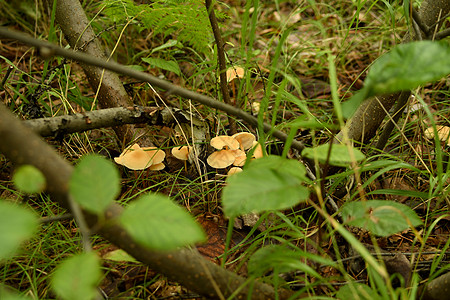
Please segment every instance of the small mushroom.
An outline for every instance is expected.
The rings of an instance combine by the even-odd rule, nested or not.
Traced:
[[[189,157],[189,153],[191,152],[193,148],[190,146],[184,146],[180,147],[176,147],[172,148],[171,152],[174,157],[180,160],[187,161]]]
[[[232,167],[227,173],[227,175],[231,175],[244,171],[241,168],[237,167]]]
[[[142,148],[136,143],[126,149],[121,153],[119,157],[114,158],[115,162],[128,168],[132,170],[143,170],[157,164],[161,164],[165,157],[164,151],[160,150],[155,147],[148,147]]]
[[[438,125],[437,127],[436,125],[436,130],[440,141],[445,143],[450,146],[450,127]],[[425,130],[425,137],[430,140],[434,140],[434,128],[432,127],[430,127]]]
[[[252,134],[248,132],[241,132],[233,135],[231,136],[239,142],[241,150],[247,150],[251,148],[256,140],[255,136]]]
[[[165,158],[165,152],[161,150],[156,147],[145,147],[140,149],[144,150],[151,158],[152,160],[152,165],[162,163]]]
[[[237,66],[233,67],[231,67],[227,69],[226,74],[227,82],[230,82],[237,78],[244,78],[245,73],[245,69],[241,67]]]
[[[142,170],[148,167],[152,164],[152,160],[145,151],[143,151],[137,143],[126,149],[121,153],[119,157],[114,158],[115,162],[128,168],[132,170]]]
[[[252,148],[254,148],[253,154],[252,157],[256,159],[263,157],[263,152],[261,144],[255,141],[256,142],[253,142]]]
[[[235,166],[241,167],[244,166],[245,162],[246,162],[247,156],[245,152],[241,150],[232,150],[234,155],[235,155],[235,159],[233,163],[234,167]]]
[[[221,151],[216,151],[211,154],[207,159],[207,162],[211,167],[219,169],[228,167],[228,166],[232,165],[235,160],[236,160],[236,156],[231,151],[227,150],[219,150]]]
[[[157,171],[162,170],[166,167],[165,166],[163,163],[157,163],[159,164],[155,164],[151,166],[150,167],[149,169],[153,171]]]
[[[218,150],[223,150],[221,149],[230,150],[234,150],[239,149],[240,144],[237,140],[232,137],[223,135],[219,136],[217,136],[211,139],[210,144],[213,147]]]

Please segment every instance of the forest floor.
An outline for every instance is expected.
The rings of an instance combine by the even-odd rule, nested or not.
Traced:
[[[329,53],[335,56],[338,95],[343,101],[362,87],[367,67],[381,55],[400,42],[407,28],[401,7],[392,6],[391,10],[379,2],[370,7],[368,3],[359,10],[348,1],[317,1],[311,6],[308,1],[260,1],[252,48],[242,49],[242,18],[246,8],[238,0],[228,0],[215,7],[227,17],[220,22],[229,66],[244,66],[249,75],[230,84],[232,100],[236,106],[256,115],[259,101],[264,97],[267,79],[271,72],[276,72],[273,82],[276,88],[269,104],[266,121],[278,125],[292,121],[305,114],[303,106],[323,124],[335,124],[329,73]],[[427,237],[422,244],[417,240],[417,233],[409,230],[383,238],[376,238],[366,231],[354,229],[353,234],[366,245],[376,244],[383,251],[403,254],[410,262],[414,271],[424,278],[448,263],[446,257],[437,255],[450,238],[447,188],[440,195],[432,192],[436,183],[430,181],[436,171],[435,146],[423,136],[431,122],[420,108],[405,110],[401,133],[392,135],[385,153],[377,154],[370,144],[360,147],[367,157],[378,155],[413,166],[417,171],[406,168],[385,169],[361,174],[367,199],[393,200],[410,206],[427,224],[419,234]],[[285,286],[298,290],[312,284],[315,295],[331,295],[350,279],[367,283],[363,260],[347,246],[314,209],[305,203],[283,212],[289,222],[274,214],[256,228],[254,222],[236,224],[232,235],[231,254],[227,258],[226,267],[246,277],[248,258],[262,245],[288,242],[310,253],[353,261],[344,265],[350,277],[344,277],[335,269],[305,260],[306,264],[319,272],[321,279],[314,279],[299,271],[282,273]],[[166,152],[165,169],[161,171],[132,171],[120,166],[122,189],[118,201],[124,203],[145,192],[163,193],[186,208],[203,227],[208,236],[208,242],[197,247],[198,251],[209,260],[220,264],[227,235],[227,221],[223,215],[220,198],[226,171],[216,170],[206,165],[200,169],[194,165],[178,160],[171,155],[171,149],[179,145],[181,140],[174,128],[167,126],[153,126],[146,131],[154,145]],[[60,59],[42,60],[35,50],[11,40],[1,40],[0,45],[0,78],[5,81],[0,89],[1,101],[24,120],[86,111],[95,96],[78,64]],[[38,299],[52,298],[48,285],[48,275],[61,259],[82,250],[79,233],[73,220],[69,218],[60,221],[44,223],[38,237],[32,240],[21,254],[1,266],[1,282]],[[141,66],[145,71],[191,90],[216,98],[221,98],[213,51],[206,57],[185,48],[168,48],[157,53],[159,58],[176,61],[181,70],[179,74],[144,64],[137,55],[165,44],[177,36],[152,35],[150,30],[139,31],[131,25],[119,41],[115,57],[119,63]],[[99,288],[110,298],[131,299],[196,299],[200,297],[138,263],[115,257],[117,248],[99,237],[94,237],[94,247],[104,259],[105,276]],[[74,163],[86,153],[96,153],[112,159],[123,151],[111,129],[107,128],[46,139],[63,157]],[[1,156],[0,161],[0,198],[25,202],[44,217],[64,215],[65,211],[50,202],[46,195],[25,195],[15,190],[11,180],[13,166]],[[121,77],[135,105],[176,107],[188,111],[193,108],[189,102],[171,95],[157,94],[147,84]],[[436,124],[448,124],[448,81],[442,80],[417,91],[428,105]],[[31,12],[0,15],[3,23],[44,39],[48,37],[47,17],[36,21]],[[339,207],[358,196],[356,185],[349,185],[348,176],[338,174],[326,182],[327,193]],[[196,116],[208,122],[210,137],[228,133],[227,115],[201,105],[195,105]],[[299,128],[295,138],[310,146],[321,144],[329,140],[335,132],[323,129]],[[266,141],[266,153],[281,155],[284,146],[273,138]],[[120,29],[116,28],[102,33],[106,45],[111,48],[119,37]],[[282,46],[276,71],[271,68],[281,35],[289,29],[289,33]],[[257,134],[256,130],[237,119],[239,130]],[[276,103],[276,91],[282,84],[286,94]],[[98,9],[94,3],[85,9],[92,18]],[[204,161],[211,151],[206,147],[199,158]],[[290,225],[299,227],[302,235],[296,235]],[[298,154],[291,150],[287,157],[298,159]],[[66,45],[61,33],[57,32],[60,44]],[[50,70],[43,85],[43,69]],[[251,61],[247,61],[247,51],[252,51]],[[16,69],[6,75],[11,63]],[[103,26],[100,16],[95,24]]]

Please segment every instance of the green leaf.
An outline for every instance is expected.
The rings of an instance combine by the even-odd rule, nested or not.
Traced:
[[[3,199],[0,203],[0,245],[1,243],[0,252],[0,259],[10,258],[19,247],[21,243],[32,237],[38,228],[38,220],[36,215],[31,211],[23,207],[11,203],[7,203]]]
[[[38,193],[42,192],[45,188],[46,184],[46,180],[44,176],[40,171],[40,170],[35,167],[31,165],[23,165],[18,167],[15,172],[12,179],[16,187],[21,191],[25,193]]]
[[[102,258],[104,259],[121,262],[127,261],[128,262],[138,262],[136,259],[123,250],[121,249],[117,249],[106,253]]]
[[[342,108],[343,118],[348,119],[352,117],[352,116],[363,101],[367,99],[368,91],[368,89],[364,88],[357,92],[349,99],[341,104]]]
[[[102,276],[100,260],[94,252],[87,252],[73,256],[63,261],[56,269],[51,279],[51,286],[55,293],[64,300],[87,300],[96,298],[98,293],[96,287]]]
[[[343,114],[346,119],[350,118],[362,102],[366,99],[372,96],[397,92],[413,89],[421,85],[438,80],[450,74],[450,47],[448,43],[444,41],[416,41],[397,46],[391,51],[383,55],[373,63],[365,80],[365,87],[348,100],[342,104]]]
[[[163,50],[167,48],[170,48],[174,46],[179,45],[179,47],[182,47],[181,43],[180,43],[176,40],[170,39],[170,40],[163,44],[163,45],[153,48],[150,53],[152,54],[159,51]]]
[[[167,61],[163,59],[157,58],[142,58],[143,61],[149,64],[153,67],[159,68],[168,71],[173,72],[178,75],[180,76],[181,75],[181,71],[176,61]]]
[[[137,241],[141,244],[155,250],[172,250],[184,246],[204,241],[206,237],[202,229],[189,214],[182,208],[174,203],[168,198],[162,195],[156,194],[147,194],[134,201],[125,209],[120,218],[122,225],[133,237]]]
[[[418,41],[396,46],[393,50],[380,57],[371,67],[365,81],[365,86],[369,91],[368,96],[383,94],[413,89],[420,85],[440,79],[450,74],[450,47],[447,42],[443,41],[439,42],[433,41]]]
[[[5,289],[0,286],[0,299],[5,300],[30,300],[31,298],[21,295],[20,295],[13,293],[9,292]]]
[[[222,200],[225,213],[228,217],[233,217],[253,212],[258,213],[269,210],[279,210],[289,208],[302,201],[306,200],[309,195],[309,191],[302,183],[307,182],[306,171],[303,165],[297,161],[275,156],[268,156],[253,161],[245,168],[243,172],[235,174],[227,179],[228,184],[223,190]]]
[[[352,147],[351,148],[353,151],[353,160],[346,145],[338,144],[333,144],[332,147],[328,163],[331,165],[343,167],[348,167],[354,159],[357,162],[359,162],[366,158],[363,153],[357,149]],[[327,143],[313,148],[305,148],[302,152],[302,156],[313,159],[316,158],[321,163],[325,163],[327,159],[330,144]]]
[[[372,200],[368,201],[352,202],[343,205],[342,210],[342,216],[346,224],[363,228],[368,230],[372,233],[379,236],[389,236],[407,229],[411,226],[419,226],[423,224],[421,220],[413,210],[407,206],[393,201],[379,200]]]
[[[340,288],[337,294],[337,299],[351,299],[372,300],[378,300],[383,298],[375,291],[375,290],[364,284],[360,283],[351,283],[346,285],[345,285]]]
[[[283,273],[298,270],[302,271],[318,279],[322,277],[314,269],[301,261],[301,259],[312,255],[305,252],[297,250],[295,251],[284,246],[276,245],[269,245],[258,250],[253,254],[248,263],[248,268],[249,274],[257,277],[261,277],[271,269],[276,270],[277,273]]]
[[[111,204],[120,191],[120,179],[118,171],[111,162],[99,156],[93,155],[87,155],[81,159],[79,163],[75,167],[69,185],[70,193],[74,200],[84,208],[95,213],[101,213],[105,210],[107,206]]]

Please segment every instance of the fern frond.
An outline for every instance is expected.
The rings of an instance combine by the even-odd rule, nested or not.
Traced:
[[[210,50],[209,46],[213,40],[213,36],[206,9],[202,0],[160,0],[150,4],[137,5],[131,0],[108,0],[101,3],[105,7],[103,11],[110,23],[127,21],[135,19],[142,26],[153,31],[156,34],[173,35],[183,44],[189,44],[197,51],[205,54]]]

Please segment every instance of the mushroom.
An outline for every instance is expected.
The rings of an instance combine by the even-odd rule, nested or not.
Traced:
[[[230,82],[237,78],[244,78],[245,73],[245,69],[241,67],[237,66],[233,67],[231,67],[227,69],[226,74],[227,82]]]
[[[186,161],[189,159],[189,155],[192,150],[193,150],[193,147],[189,146],[183,146],[181,147],[176,147],[172,148],[171,152],[174,157],[180,160],[183,160],[184,162],[184,167],[186,171],[187,169]]]
[[[235,152],[235,159],[233,163],[234,166],[242,167],[245,164],[247,157],[246,153],[240,150],[234,150]],[[239,151],[239,153],[236,152]]]
[[[219,169],[228,167],[228,166],[232,165],[236,158],[235,154],[229,150],[219,150],[221,151],[216,151],[211,154],[207,159],[207,162],[211,167]]]
[[[241,168],[237,167],[232,167],[227,173],[227,175],[231,175],[244,171]]]
[[[237,140],[232,137],[224,135],[220,135],[215,137],[211,139],[210,144],[213,147],[218,150],[223,150],[221,149],[230,150],[234,150],[239,149],[240,144]]]
[[[155,147],[148,147],[142,148],[136,143],[126,149],[121,153],[119,157],[115,157],[114,159],[116,163],[124,166],[132,170],[142,170],[150,167],[153,165],[161,164],[164,166],[162,163],[165,157],[164,151],[160,150]]]
[[[438,137],[441,142],[445,142],[449,147],[450,145],[450,127],[438,125],[437,127],[436,125],[436,132],[437,130]],[[434,140],[435,133],[434,132],[434,128],[432,127],[430,127],[425,130],[425,137],[430,140]]]
[[[248,132],[241,132],[233,135],[231,136],[239,142],[241,150],[247,150],[251,148],[256,140],[255,136],[252,134]]]
[[[254,141],[252,146],[253,152],[253,153],[252,157],[256,159],[263,157],[263,152],[261,144],[255,141]]]
[[[172,148],[171,152],[174,157],[180,160],[182,160],[187,161],[189,157],[189,153],[191,152],[193,148],[190,146],[183,146],[181,147],[176,147]]]

